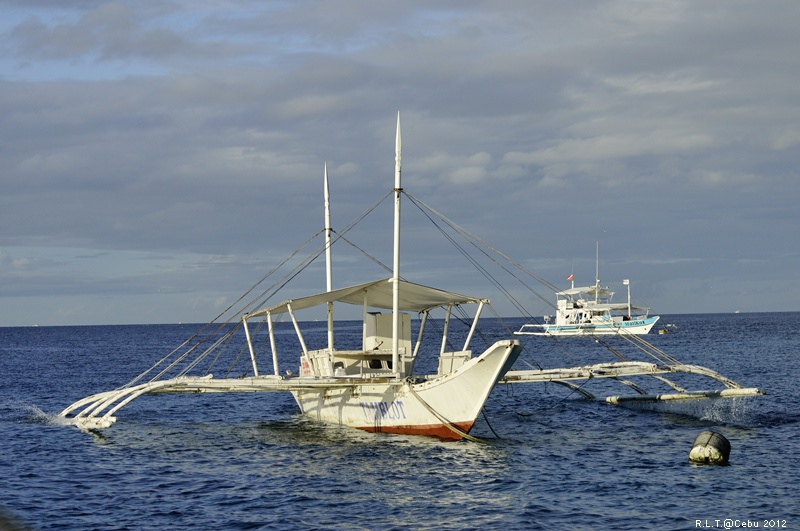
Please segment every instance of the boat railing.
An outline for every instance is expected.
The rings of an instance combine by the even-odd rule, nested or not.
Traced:
[[[522,325],[520,329],[514,332],[515,336],[516,335],[541,334],[542,330],[547,324],[543,325],[534,323],[528,323]]]
[[[301,357],[301,375],[323,377],[361,377],[365,378],[382,377],[392,374],[392,349],[348,350],[339,350],[321,349],[312,351]],[[399,353],[402,362],[409,368],[412,360],[406,354],[407,350],[401,346]],[[310,366],[308,370],[304,371],[303,359],[307,360]]]
[[[450,352],[446,352],[439,355],[438,374],[446,374],[454,371],[462,366],[472,358],[472,350],[465,350],[464,351]]]

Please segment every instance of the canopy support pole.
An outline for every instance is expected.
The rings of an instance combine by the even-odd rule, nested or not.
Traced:
[[[291,318],[301,346],[304,355],[308,355],[308,350],[301,331],[297,320],[293,310],[290,303],[287,306],[288,312]]]
[[[452,305],[448,304],[447,308],[443,327],[442,340],[440,351],[440,356],[444,354],[446,349],[447,340],[449,328],[449,325],[451,314]]]
[[[479,318],[485,303],[482,299],[480,302],[467,337],[462,350],[465,351],[467,350],[476,329]]]
[[[257,377],[259,374],[255,354],[252,343],[247,320],[244,316],[242,320],[251,360],[254,371],[254,375]]]
[[[274,327],[271,313],[268,313],[267,315],[269,336],[272,354],[273,362],[274,375],[279,377],[279,369],[277,349],[275,340],[274,331]]]

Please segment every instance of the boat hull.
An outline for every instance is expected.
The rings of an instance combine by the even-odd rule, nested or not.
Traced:
[[[609,335],[624,334],[647,335],[659,319],[659,316],[654,316],[641,319],[636,319],[628,321],[623,321],[619,323],[585,323],[570,325],[540,325],[541,330],[534,332],[525,332],[526,334],[535,335],[568,336],[595,335]]]
[[[291,391],[303,414],[320,421],[349,426],[371,432],[434,436],[444,439],[461,439],[470,431],[489,394],[499,379],[510,369],[522,349],[519,341],[507,340],[496,343],[480,356],[472,359],[451,373],[433,376],[421,382],[408,379],[400,381],[390,379],[365,383],[354,381],[352,386],[297,390]]]

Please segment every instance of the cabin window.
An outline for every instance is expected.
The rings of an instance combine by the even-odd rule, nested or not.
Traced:
[[[370,359],[368,362],[368,367],[371,369],[392,369],[392,360]]]

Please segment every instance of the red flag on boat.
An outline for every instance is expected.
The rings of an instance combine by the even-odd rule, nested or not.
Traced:
[[[573,274],[570,274],[567,278],[567,280],[572,281],[573,279]]]

